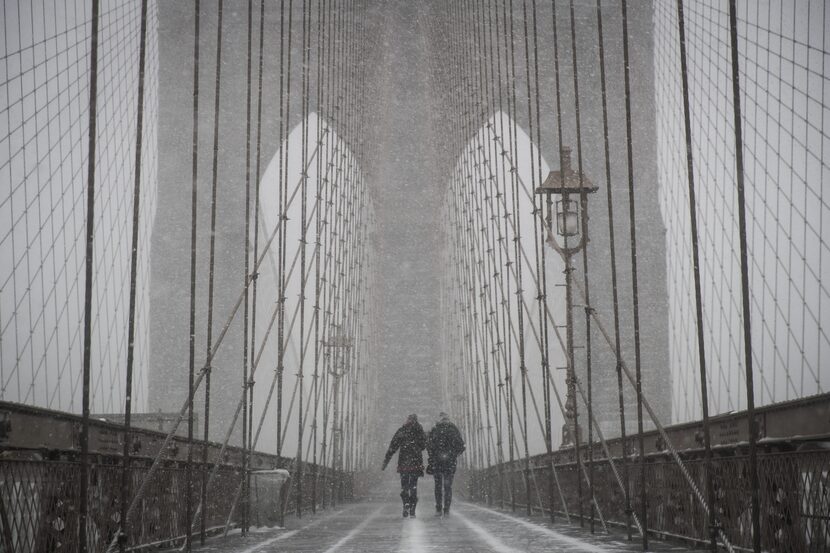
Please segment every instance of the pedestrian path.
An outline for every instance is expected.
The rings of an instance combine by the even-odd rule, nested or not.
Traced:
[[[402,519],[399,504],[385,500],[343,505],[325,513],[289,521],[287,529],[254,532],[245,536],[235,535],[216,539],[195,550],[201,553],[275,553],[280,552],[305,553],[387,553],[391,552],[410,553],[521,553],[624,553],[640,551],[639,542],[629,543],[618,533],[593,535],[575,525],[558,524],[552,525],[540,517],[530,519],[468,503],[458,503],[449,517],[434,517],[430,502],[422,502],[415,519]],[[683,547],[654,543],[653,552],[690,551]]]

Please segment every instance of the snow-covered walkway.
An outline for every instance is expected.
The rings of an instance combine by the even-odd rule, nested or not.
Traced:
[[[641,551],[638,542],[628,544],[620,533],[592,535],[575,525],[551,525],[540,517],[529,519],[467,503],[458,503],[449,517],[444,518],[433,515],[431,502],[424,502],[419,506],[417,519],[402,519],[399,503],[368,501],[338,507],[333,511],[290,521],[287,529],[254,532],[246,536],[236,535],[215,539],[196,551],[204,553],[270,553],[275,552],[358,553],[437,553],[442,552],[457,553],[604,553]],[[655,542],[652,550],[662,552],[690,550]]]

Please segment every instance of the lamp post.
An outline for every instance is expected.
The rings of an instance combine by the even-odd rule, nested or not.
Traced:
[[[340,380],[348,371],[347,356],[337,356],[338,350],[343,349],[347,350],[353,347],[353,339],[343,333],[342,326],[335,324],[329,340],[321,342],[325,348],[334,348],[335,352],[334,361],[328,371],[334,378],[334,388],[333,393],[334,397],[332,435],[332,441],[334,450],[332,456],[334,469],[342,472],[342,423],[340,415]],[[338,497],[341,491],[342,480],[338,474]],[[338,359],[340,362],[338,371]]]
[[[587,201],[587,195],[598,190],[583,173],[573,170],[571,163],[571,149],[564,146],[561,150],[561,171],[551,171],[540,187],[535,190],[536,194],[545,195],[547,204],[547,232],[546,243],[561,255],[565,263],[566,303],[567,312],[566,335],[568,362],[566,369],[567,394],[565,408],[565,421],[562,434],[562,447],[575,444],[581,431],[576,422],[576,378],[574,364],[573,309],[572,284],[572,257],[583,249],[588,241],[587,233],[582,232],[582,212]],[[552,211],[553,195],[557,196],[555,203],[555,221]],[[557,234],[562,240],[561,245],[556,238]]]

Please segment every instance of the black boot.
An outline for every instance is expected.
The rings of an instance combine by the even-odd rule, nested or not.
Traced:
[[[412,518],[416,518],[416,509],[417,501],[410,503],[409,508],[409,516]]]

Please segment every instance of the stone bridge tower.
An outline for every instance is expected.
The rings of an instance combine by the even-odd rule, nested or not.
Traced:
[[[366,113],[370,159],[359,160],[376,204],[376,296],[382,321],[377,361],[387,374],[381,386],[389,415],[384,423],[393,427],[408,411],[430,416],[440,409],[438,335],[440,312],[438,284],[440,205],[446,178],[441,159],[440,82],[436,77],[434,50],[440,46],[432,30],[445,0],[370,0],[369,18],[358,23],[370,27],[378,45],[361,53],[370,67],[368,89],[376,95]],[[149,399],[150,410],[176,411],[187,393],[188,327],[189,279],[193,24],[192,3],[159,0],[159,174],[158,207],[152,241],[151,343]],[[635,194],[638,226],[640,308],[645,391],[663,421],[672,419],[669,389],[665,238],[658,200],[656,160],[652,1],[629,1]],[[225,0],[222,55],[216,280],[214,325],[222,325],[241,288],[243,245],[247,1]],[[607,213],[605,196],[595,3],[578,1],[575,15],[584,172],[602,188],[592,199],[590,257],[592,302],[611,328],[611,294]],[[197,286],[197,367],[204,359],[207,266],[216,22],[216,1],[202,1],[200,101],[199,268]],[[612,148],[611,170],[615,212],[624,357],[633,361],[627,169],[623,148]],[[239,389],[242,327],[235,321],[214,364],[211,435],[219,439],[233,411]],[[618,0],[604,2],[611,143],[625,143],[621,20]],[[270,44],[263,71],[263,165],[279,148],[276,99],[279,89],[279,12],[267,2],[265,41]],[[596,415],[608,437],[619,433],[615,363],[612,351],[595,334],[593,366]],[[568,1],[558,0],[561,65],[564,145],[576,146]],[[553,59],[539,59],[542,101],[541,153],[554,169],[558,164],[553,96],[554,76]],[[299,38],[296,34],[291,77],[299,99]],[[551,21],[539,21],[539,43],[553,42]],[[629,429],[636,428],[633,394],[626,394]],[[578,345],[584,345],[583,316],[577,311],[575,330]],[[295,101],[289,116],[290,128],[301,122],[300,101]],[[519,110],[516,122],[527,130],[526,110]],[[294,22],[302,20],[301,2],[294,1]],[[584,350],[577,349],[578,370],[584,371]],[[522,21],[521,2],[514,2],[516,21]],[[517,90],[525,87],[520,70]]]

